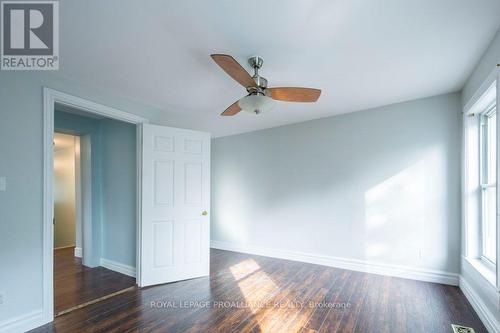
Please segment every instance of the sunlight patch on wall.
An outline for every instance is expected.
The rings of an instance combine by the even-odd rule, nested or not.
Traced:
[[[392,262],[406,260],[409,265],[418,265],[427,260],[440,260],[443,258],[426,258],[428,245],[433,239],[440,240],[446,239],[444,233],[442,220],[446,218],[440,208],[447,195],[444,184],[446,180],[445,151],[438,146],[424,152],[418,160],[410,166],[374,186],[365,192],[365,258],[373,261],[382,260]],[[433,230],[432,236],[428,230]],[[446,250],[442,253],[446,256]],[[442,244],[446,248],[447,244]]]

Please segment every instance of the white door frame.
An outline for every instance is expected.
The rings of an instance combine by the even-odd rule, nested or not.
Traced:
[[[53,271],[53,157],[54,113],[55,103],[75,108],[89,113],[106,117],[136,125],[137,159],[137,173],[136,214],[137,228],[136,236],[137,240],[136,247],[136,272],[140,272],[140,257],[141,245],[140,241],[141,219],[141,193],[142,185],[141,181],[142,153],[142,129],[140,125],[144,123],[149,123],[148,119],[110,107],[68,94],[45,87],[43,87],[43,238],[42,242],[43,250],[43,263],[42,267],[43,283],[43,300],[42,307],[44,324],[53,321],[54,315]],[[137,274],[136,281],[140,286],[140,274]]]

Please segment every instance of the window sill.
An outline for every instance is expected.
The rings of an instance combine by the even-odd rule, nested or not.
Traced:
[[[488,265],[484,263],[481,259],[475,258],[465,258],[471,265],[473,267],[496,289],[496,274],[494,270]]]

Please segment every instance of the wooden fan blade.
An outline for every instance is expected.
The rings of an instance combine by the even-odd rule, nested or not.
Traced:
[[[270,97],[275,100],[293,102],[316,102],[321,94],[321,90],[312,88],[288,87],[278,87],[274,88],[269,88],[265,90],[270,93]]]
[[[238,104],[238,101],[237,101],[234,103],[225,110],[221,115],[222,116],[233,116],[240,112],[241,110],[241,109]]]
[[[232,56],[223,54],[212,54],[211,56],[214,61],[230,76],[235,80],[246,88],[249,87],[255,87],[256,83],[250,75]]]

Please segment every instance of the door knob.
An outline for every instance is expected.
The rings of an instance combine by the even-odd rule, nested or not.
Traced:
[[[206,210],[202,212],[203,217],[204,216],[207,216],[208,214],[208,212]]]

